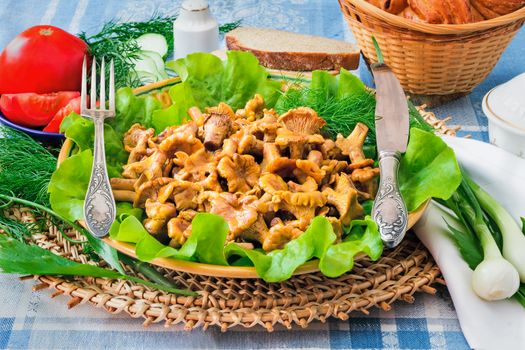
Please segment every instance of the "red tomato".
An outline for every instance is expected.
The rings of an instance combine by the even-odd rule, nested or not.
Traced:
[[[58,93],[42,94],[29,93],[15,94],[5,94],[0,97],[0,109],[7,119],[17,124],[30,127],[40,127],[48,124],[58,111],[72,100],[81,94],[76,91],[67,91]]]
[[[80,97],[77,97],[71,100],[70,100],[68,104],[60,109],[49,123],[42,131],[48,132],[60,133],[60,126],[64,118],[67,117],[70,113],[74,112],[80,115]]]
[[[32,27],[21,33],[9,43],[0,55],[0,94],[9,93],[24,93],[28,92],[41,93],[49,93],[59,91],[79,91],[81,86],[81,72],[83,60],[88,50],[86,43],[77,37],[59,28],[47,25]]]

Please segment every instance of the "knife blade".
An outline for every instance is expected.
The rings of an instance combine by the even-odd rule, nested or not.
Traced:
[[[379,157],[380,181],[372,212],[373,218],[378,225],[380,234],[386,248],[392,248],[398,245],[404,237],[408,223],[408,211],[399,190],[398,177],[398,172],[401,154],[405,152],[407,147],[409,131],[409,116],[407,100],[400,83],[388,66],[384,64],[371,65],[376,87],[376,104],[375,115],[376,137]]]

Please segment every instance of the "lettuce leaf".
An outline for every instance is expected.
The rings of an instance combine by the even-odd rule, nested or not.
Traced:
[[[92,121],[80,116],[75,113],[71,113],[62,123],[61,127],[66,137],[74,141],[81,152],[87,150],[93,151],[94,139],[94,125]],[[121,177],[122,165],[128,160],[128,154],[125,150],[122,141],[122,136],[115,131],[112,126],[106,123],[104,129],[104,135],[106,155],[106,161],[109,177]]]
[[[119,216],[113,225],[110,231],[110,237],[116,240],[136,244],[136,254],[139,259],[145,261],[149,261],[155,258],[164,257],[171,257],[183,260],[195,260],[204,263],[220,265],[228,265],[223,250],[228,230],[228,226],[223,217],[207,213],[198,213],[192,221],[192,234],[181,248],[177,249],[164,245],[146,231],[142,224],[142,222],[135,217],[127,214]]]
[[[353,221],[350,229],[349,240],[335,245],[336,236],[329,221],[325,217],[319,216],[314,219],[304,234],[286,244],[283,249],[273,251],[267,254],[259,249],[252,250],[246,249],[234,243],[225,246],[228,229],[228,224],[223,217],[207,213],[198,213],[192,222],[192,234],[188,240],[179,250],[162,244],[147,232],[140,221],[136,217],[125,214],[119,217],[112,227],[110,233],[111,238],[120,241],[136,244],[136,253],[139,260],[148,261],[161,257],[169,257],[184,260],[189,260],[218,265],[254,266],[259,276],[267,282],[277,282],[289,279],[297,268],[314,257],[321,258],[320,267],[322,272],[329,276],[338,276],[350,270],[353,266],[353,258],[358,253],[363,252],[376,261],[380,256],[382,251],[382,244],[376,224],[368,217],[364,220]],[[240,259],[245,259],[243,263],[239,265]],[[230,265],[227,260],[235,260]]]
[[[90,177],[93,158],[91,150],[87,149],[72,156],[63,161],[58,169],[53,173],[48,187],[48,191],[50,195],[50,203],[53,210],[68,220],[73,221],[84,219],[83,210],[84,200]]]
[[[222,61],[214,55],[206,53],[195,53],[174,62],[174,68],[181,78],[183,82],[174,86],[170,90],[170,96],[179,113],[184,113],[183,117],[179,114],[175,118],[182,119],[187,118],[188,107],[197,106],[202,109],[224,102],[231,106],[234,110],[244,107],[245,103],[257,93],[262,95],[268,107],[273,107],[279,96],[280,82],[268,79],[268,74],[265,68],[259,65],[258,61],[254,55],[247,52],[227,51],[227,61]]]
[[[189,118],[187,110],[197,104],[194,99],[188,84],[179,83],[170,88],[170,96],[177,96],[177,101],[171,106],[161,110],[154,111],[152,117],[152,125],[157,133],[161,132],[169,126],[180,125]]]
[[[348,230],[349,232],[342,243],[329,246],[326,252],[320,259],[319,267],[322,273],[329,277],[337,277],[349,271],[353,268],[354,258],[358,253],[364,252],[374,261],[378,259],[381,255],[383,250],[383,246],[377,225],[369,215],[364,220],[353,220]]]
[[[116,117],[111,119],[107,119],[106,123],[113,127],[117,135],[123,135],[133,124],[138,123],[146,127],[151,127],[152,123],[152,118],[153,112],[162,108],[161,104],[157,99],[150,95],[135,96],[131,88],[120,88],[116,95]]]
[[[88,149],[72,156],[63,161],[58,169],[52,175],[48,188],[48,192],[50,195],[50,203],[53,210],[65,218],[71,221],[84,220],[83,212],[84,200],[89,182],[93,159],[92,151]],[[143,215],[143,210],[139,208],[134,208],[131,203],[123,202],[116,203],[117,215],[126,214],[141,219]]]
[[[267,282],[277,282],[285,280],[291,277],[293,273],[298,267],[314,257],[322,258],[329,247],[334,243],[337,238],[329,221],[325,217],[319,216],[312,220],[311,224],[305,232],[297,238],[287,243],[283,249],[275,250],[266,254],[257,250],[249,250],[241,247],[234,243],[229,244],[226,248],[226,255],[231,256],[236,255],[250,259],[255,267],[257,274]]]
[[[400,165],[399,176],[400,190],[409,211],[413,211],[430,198],[438,198],[446,200],[453,194],[460,184],[462,177],[460,169],[453,150],[439,137],[432,133],[417,129],[413,127],[410,131],[410,138],[407,150],[401,159]]]

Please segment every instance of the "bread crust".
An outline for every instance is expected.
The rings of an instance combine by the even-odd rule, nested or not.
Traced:
[[[525,5],[525,0],[471,0],[472,6],[478,10],[485,18],[489,19],[493,18],[513,12],[519,9]]]
[[[276,69],[295,71],[328,70],[338,70],[342,68],[350,70],[358,69],[360,53],[358,51],[349,53],[332,53],[298,52],[283,52],[265,51],[248,47],[239,41],[236,37],[227,34],[225,38],[227,48],[231,50],[248,51],[253,53],[258,59],[261,65],[269,68]]]

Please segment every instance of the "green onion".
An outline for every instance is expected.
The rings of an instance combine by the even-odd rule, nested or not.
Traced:
[[[505,208],[466,175],[463,176],[469,185],[482,208],[494,221],[498,227],[503,239],[503,257],[511,263],[515,267],[519,274],[521,282],[525,284],[525,236],[518,225]]]
[[[514,266],[508,261],[504,259],[485,219],[484,214],[475,194],[469,185],[472,181],[468,182],[464,174],[464,178],[456,193],[445,203],[458,217],[466,230],[473,232],[478,239],[481,245],[483,253],[483,259],[475,268],[472,277],[472,286],[475,293],[480,297],[486,300],[499,300],[511,297],[517,292],[520,285],[520,280],[518,272]]]

